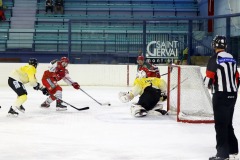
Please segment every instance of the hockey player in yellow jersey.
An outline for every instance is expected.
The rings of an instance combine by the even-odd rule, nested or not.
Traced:
[[[165,101],[167,98],[166,94],[166,90],[167,86],[165,81],[163,79],[155,77],[147,77],[147,71],[141,70],[137,72],[137,78],[135,79],[133,88],[128,92],[120,92],[119,95],[119,99],[124,103],[131,101],[134,97],[140,95],[138,102],[135,104],[133,103],[131,107],[131,114],[136,117],[139,117],[146,116],[148,111],[153,110],[164,115],[168,113],[166,111],[162,109],[164,105],[160,104],[161,101]]]
[[[43,87],[37,81],[36,77],[35,77],[37,65],[38,65],[37,59],[33,58],[30,58],[28,64],[23,66],[19,68],[14,70],[10,75],[8,79],[8,84],[13,90],[17,95],[17,99],[10,108],[9,112],[9,116],[10,115],[18,116],[18,111],[17,113],[16,109],[24,113],[25,112],[25,108],[21,105],[27,100],[27,91],[25,88],[24,84],[30,83],[31,87],[32,85],[35,90],[41,90],[45,96],[46,95],[48,94],[47,89]]]

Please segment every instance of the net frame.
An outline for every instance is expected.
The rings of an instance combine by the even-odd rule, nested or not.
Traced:
[[[177,122],[192,123],[214,123],[213,111],[208,114],[196,115],[192,114],[194,115],[183,113],[181,110],[181,100],[182,102],[181,94],[183,89],[184,91],[184,87],[182,90],[182,84],[189,78],[187,77],[181,77],[182,69],[187,68],[199,67],[199,73],[200,71],[200,67],[198,66],[183,66],[175,65],[172,65],[168,66],[168,76],[167,91],[168,96],[167,105],[167,110],[170,115],[176,115],[177,121]],[[207,98],[209,98],[205,100],[208,102],[211,107],[210,110],[212,110],[212,105],[210,95],[207,89],[204,85],[200,86],[205,88],[201,88],[205,93]],[[176,95],[177,95],[175,104],[176,106],[175,111],[172,110],[172,102],[170,101],[174,101],[172,98],[172,93],[170,93],[174,90],[176,90]],[[178,75],[174,75],[177,79],[176,85],[172,86],[172,82],[174,85],[173,79],[171,79],[173,75],[173,74],[177,74]],[[200,110],[199,114],[201,112]]]

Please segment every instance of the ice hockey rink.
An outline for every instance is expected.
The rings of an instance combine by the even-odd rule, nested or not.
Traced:
[[[118,91],[126,91],[131,88],[125,87],[82,86],[82,89],[101,103],[110,102],[112,106],[101,106],[79,90],[76,90],[71,87],[63,86],[63,100],[77,107],[82,107],[89,106],[90,110],[78,111],[71,107],[66,111],[55,111],[55,103],[52,104],[50,108],[46,109],[40,108],[40,104],[47,98],[41,92],[33,90],[32,88],[27,86],[28,94],[28,99],[24,106],[27,112],[20,114],[18,118],[8,117],[7,113],[16,96],[14,92],[8,87],[1,87],[0,98],[0,103],[1,107],[0,112],[0,159],[3,160],[96,160],[205,160],[216,154],[215,145],[215,132],[213,124],[196,124],[178,123],[173,116],[150,116],[139,118],[135,118],[130,115],[130,103],[123,104],[118,100]],[[236,107],[234,118],[234,122],[235,132],[238,139],[240,138],[240,109],[238,100]],[[132,101],[138,101],[137,97]]]

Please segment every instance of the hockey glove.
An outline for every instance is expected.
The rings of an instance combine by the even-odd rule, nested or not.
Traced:
[[[71,84],[73,85],[72,86],[76,89],[80,89],[80,85],[76,82],[75,82]]]
[[[38,82],[37,85],[34,87],[32,88],[35,90],[39,90],[40,88],[40,84]]]
[[[161,92],[160,99],[160,101],[164,101],[167,100],[167,96],[165,92]]]
[[[49,94],[48,90],[46,89],[48,88],[42,88],[41,90],[43,94],[44,95],[48,96]]]
[[[130,101],[134,98],[133,94],[132,94],[128,92],[119,92],[119,98],[122,103],[126,103]]]

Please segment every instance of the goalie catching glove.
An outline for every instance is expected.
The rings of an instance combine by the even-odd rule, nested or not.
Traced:
[[[76,82],[75,82],[71,84],[73,85],[72,86],[76,89],[80,89],[80,85]]]
[[[128,92],[119,92],[119,98],[121,102],[126,103],[130,101],[134,98],[134,95],[132,93]]]

